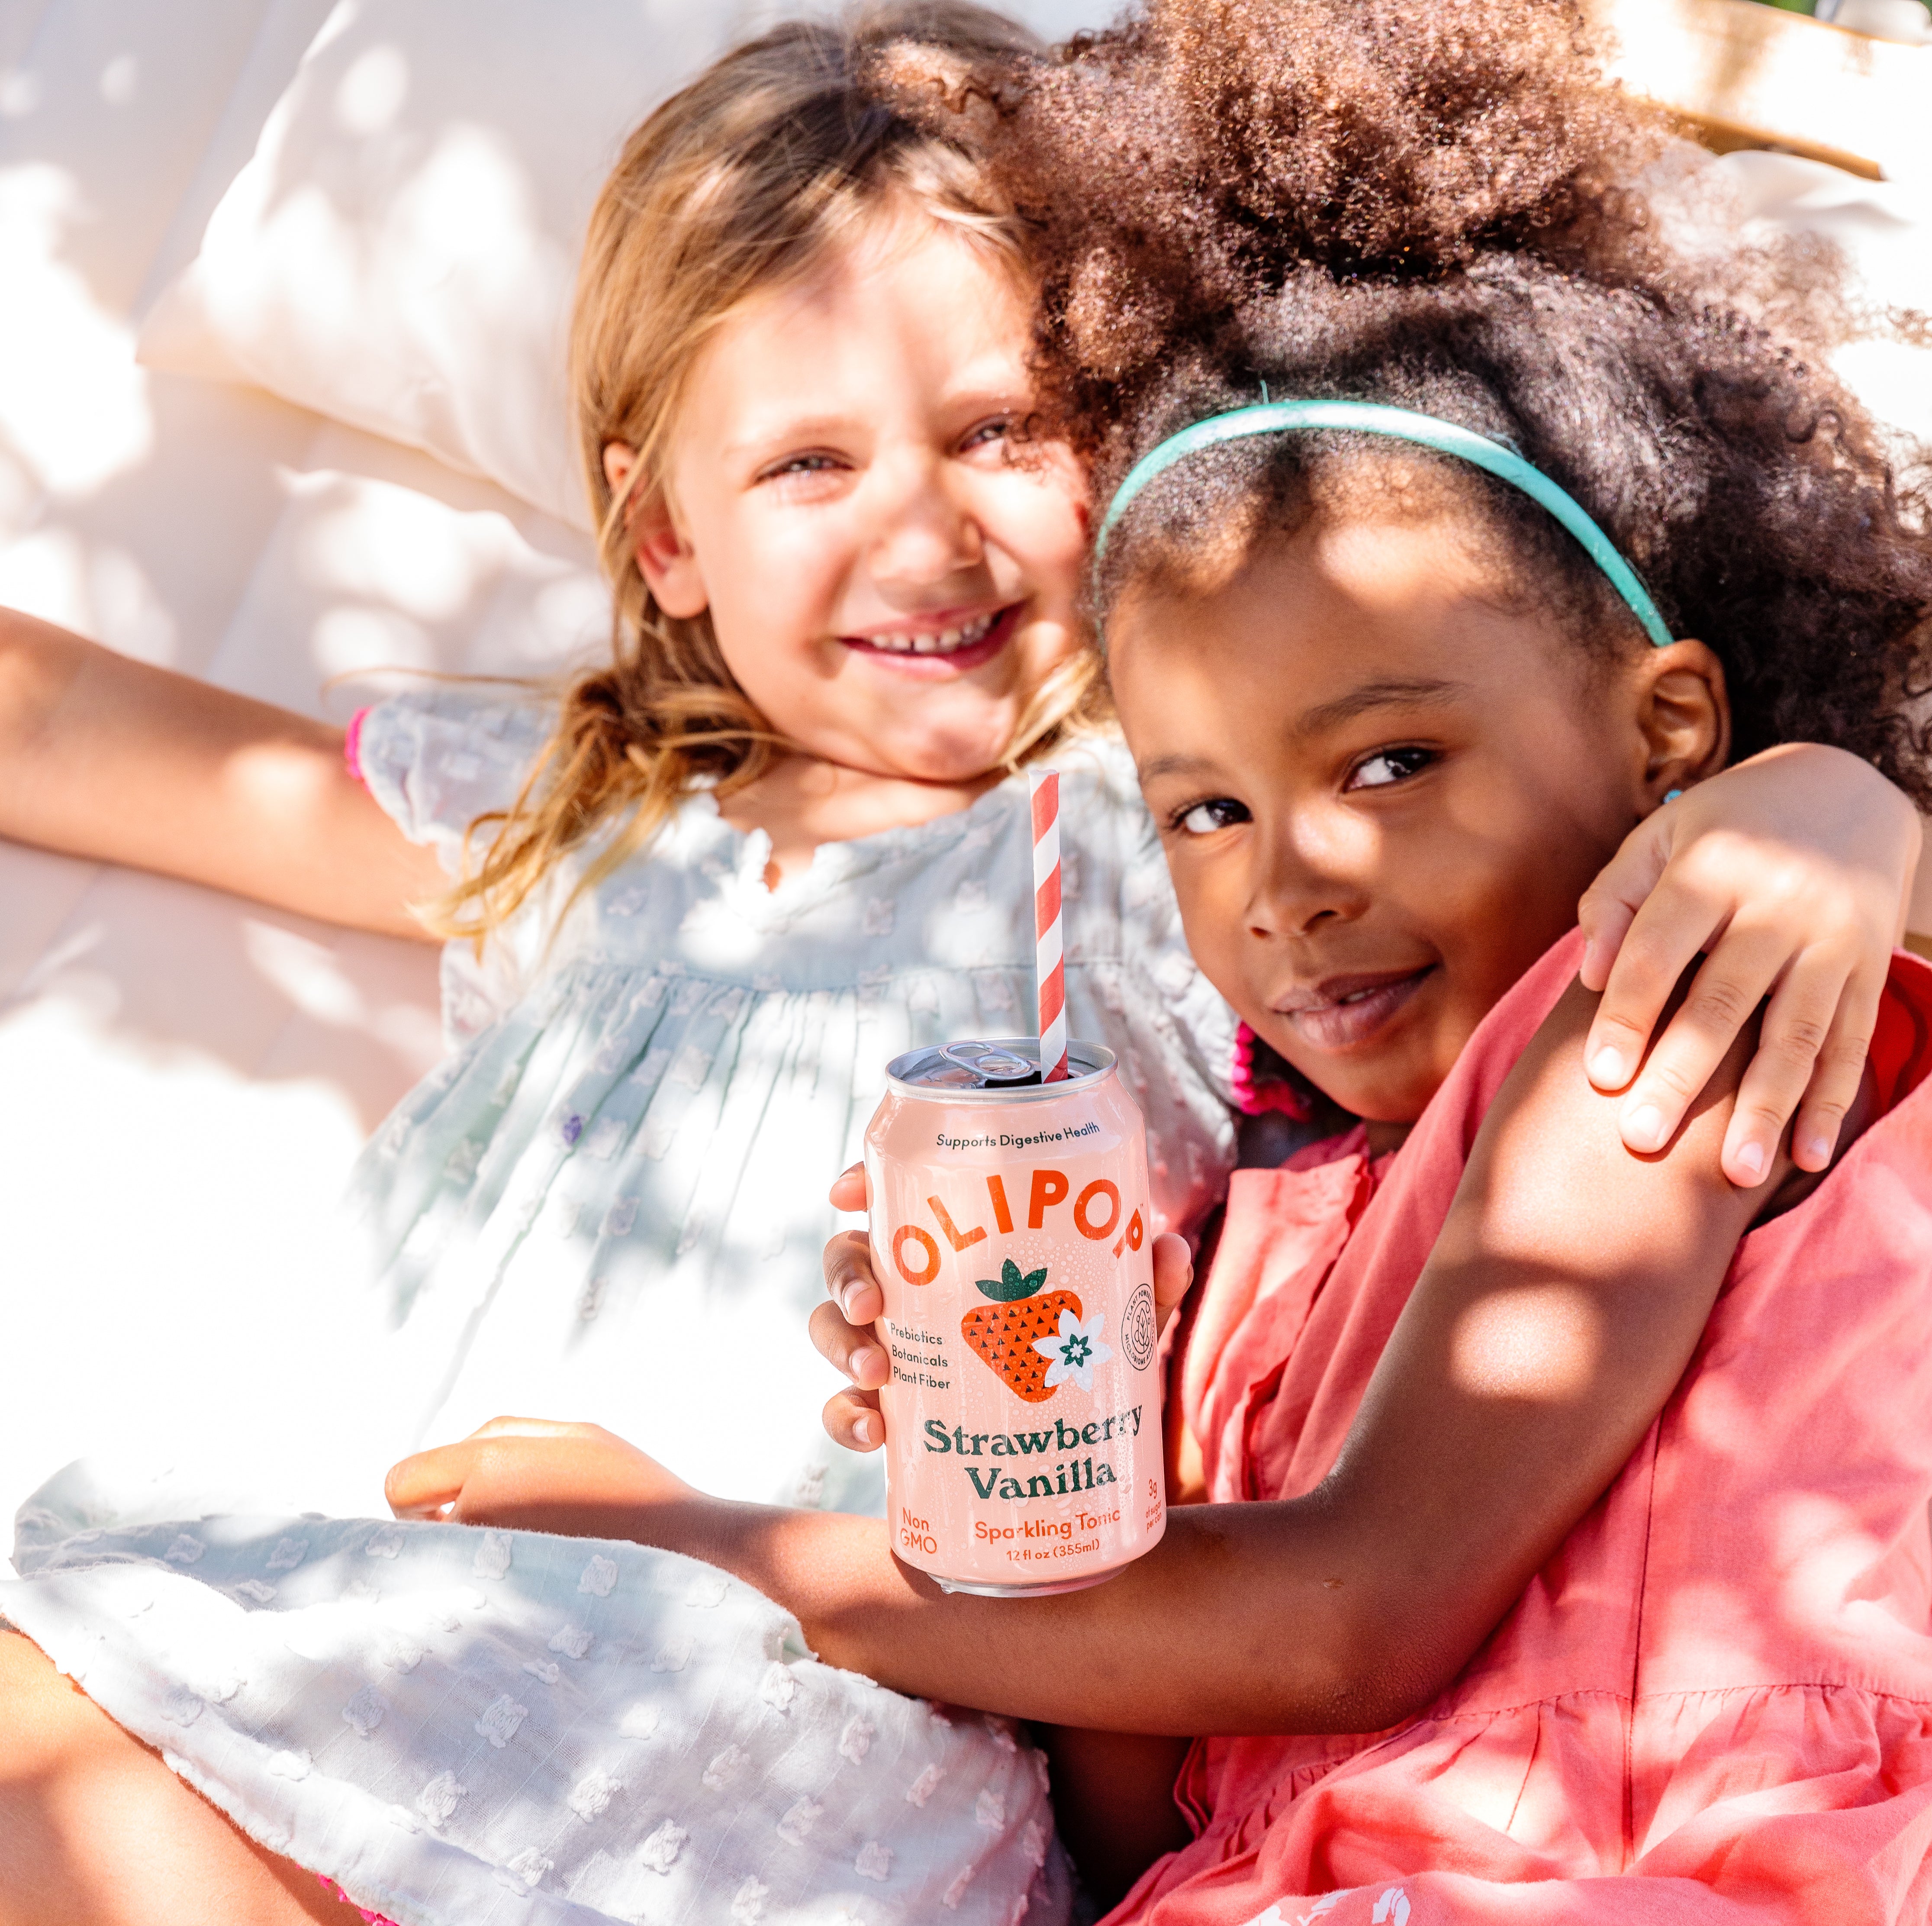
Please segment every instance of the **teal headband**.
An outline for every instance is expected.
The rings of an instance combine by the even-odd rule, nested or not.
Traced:
[[[1373,402],[1300,399],[1250,405],[1198,421],[1165,440],[1137,463],[1116,491],[1100,526],[1096,547],[1096,568],[1104,558],[1110,536],[1128,507],[1148,485],[1166,470],[1198,449],[1238,439],[1274,432],[1329,429],[1353,430],[1408,440],[1466,460],[1513,485],[1542,505],[1576,539],[1630,608],[1654,646],[1668,647],[1674,639],[1636,575],[1598,524],[1568,493],[1511,449],[1460,425],[1417,412]]]

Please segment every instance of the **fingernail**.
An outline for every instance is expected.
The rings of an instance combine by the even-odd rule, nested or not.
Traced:
[[[874,1441],[874,1427],[876,1421],[871,1414],[861,1414],[854,1420],[853,1427],[854,1437],[860,1442],[868,1444]]]
[[[1738,1168],[1744,1173],[1748,1183],[1754,1185],[1761,1179],[1766,1164],[1766,1155],[1762,1147],[1756,1142],[1746,1142],[1736,1152],[1733,1161]]]
[[[1832,1140],[1821,1135],[1814,1135],[1806,1140],[1804,1147],[1804,1158],[1808,1167],[1821,1169],[1829,1164],[1833,1148]]]
[[[1592,1083],[1600,1088],[1613,1089],[1621,1087],[1630,1074],[1624,1053],[1614,1047],[1607,1045],[1600,1047],[1590,1059],[1587,1071]]]
[[[1650,1152],[1662,1148],[1668,1134],[1662,1113],[1653,1105],[1646,1103],[1628,1115],[1622,1122],[1622,1134],[1628,1146],[1637,1151]]]

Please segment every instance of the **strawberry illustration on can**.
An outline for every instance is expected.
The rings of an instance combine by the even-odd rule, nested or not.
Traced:
[[[1043,1084],[1033,1040],[962,1042],[908,1053],[889,1065],[890,1086],[866,1137],[873,1257],[886,1303],[880,1331],[892,1363],[881,1400],[888,1429],[888,1507],[897,1554],[951,1590],[1018,1596],[1070,1590],[1100,1582],[1152,1547],[1164,1530],[1165,1509],[1144,1127],[1104,1048],[1071,1043],[1066,1079]]]
[[[1048,1275],[1046,1266],[1023,1275],[1011,1257],[1004,1260],[1000,1280],[976,1280],[976,1288],[996,1305],[969,1310],[962,1321],[962,1333],[974,1350],[998,1372],[1017,1396],[1032,1403],[1050,1399],[1059,1384],[1071,1376],[1090,1393],[1092,1370],[1112,1355],[1099,1339],[1105,1313],[1098,1315],[1090,1331],[1082,1320],[1080,1300],[1069,1291],[1057,1291],[1035,1296]]]

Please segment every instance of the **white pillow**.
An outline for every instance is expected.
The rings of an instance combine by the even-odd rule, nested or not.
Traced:
[[[1759,227],[1790,233],[1810,233],[1835,243],[1843,251],[1864,294],[1876,304],[1932,314],[1932,191],[1924,183],[1870,182],[1820,162],[1769,152],[1742,150],[1716,164],[1738,190],[1747,236]],[[1838,372],[1880,421],[1932,445],[1932,353],[1907,342],[1880,338],[1856,341],[1840,349],[1834,358]]]
[[[733,0],[340,0],[265,125],[256,150],[216,208],[196,259],[161,294],[142,327],[139,357],[155,368],[253,383],[315,411],[430,452],[580,527],[589,522],[570,431],[565,369],[568,307],[583,233],[596,194],[632,128],[729,46],[784,15],[831,8]],[[1052,38],[1106,19],[1112,0],[1028,0],[1007,10]]]

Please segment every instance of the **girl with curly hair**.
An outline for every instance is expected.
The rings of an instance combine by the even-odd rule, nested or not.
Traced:
[[[634,1473],[644,1529],[758,1575],[848,1664],[890,1663],[893,1682],[1070,1726],[1192,1735],[1172,1750],[1087,1732],[1055,1746],[1062,1822],[1079,1864],[1134,1921],[1188,1926],[1489,1920],[1922,1919],[1932,1901],[1932,970],[1895,957],[1848,1148],[1821,1182],[1778,1158],[1733,1188],[1716,1173],[1735,1058],[1658,1155],[1634,1158],[1574,1077],[1590,1024],[1570,902],[1600,846],[1745,752],[1801,739],[1838,743],[1925,798],[1932,547],[1922,457],[1892,452],[1822,362],[1822,307],[1774,311],[1767,262],[1674,246],[1630,183],[1658,169],[1660,133],[1594,84],[1570,9],[1228,2],[1150,8],[1036,91],[1007,134],[1005,178],[1040,220],[1042,419],[1090,462],[1102,514],[1094,593],[1119,712],[1166,848],[1192,951],[1286,1078],[1363,1121],[1277,1170],[1235,1173],[1226,1230],[1174,1367],[1198,1510],[1176,1513],[1158,1551],[1099,1591],[1012,1608],[938,1601],[854,1541],[836,1583],[802,1567],[802,1534],[705,1509]],[[865,1324],[880,1303],[856,1241],[830,1251],[820,1346],[864,1386],[884,1377]],[[504,1470],[484,1449],[421,1483],[482,1501]],[[1058,217],[1073,178],[1098,184],[1086,221]],[[848,1392],[827,1413],[842,1435],[875,1399]]]
[[[98,1525],[40,1514],[7,1608],[231,1812],[279,1780],[274,1852],[314,1864],[356,1797],[392,1801],[399,1838],[335,1863],[358,1899],[425,1920],[494,1837],[464,1830],[485,1786],[572,1768],[571,1813],[494,1870],[530,1917],[698,1917],[975,1916],[1011,1857],[1051,1864],[994,1744],[933,1804],[927,1886],[895,1889],[952,1753],[908,1710],[867,1699],[808,1787],[808,1728],[842,1701],[787,1640],[897,1691],[1046,1726],[1062,1827],[1090,1885],[1130,1919],[1229,1925],[1579,1917],[1918,1917],[1931,1777],[1930,1251],[1932,981],[1903,957],[1876,990],[1874,1046],[1828,1173],[1736,1125],[1749,1035],[1690,1086],[1686,1120],[1620,1115],[1634,1064],[1601,1065],[1574,923],[1579,895],[1637,825],[1687,816],[1716,779],[1749,795],[1812,744],[1927,793],[1915,699],[1932,582],[1921,500],[1832,379],[1792,351],[1751,269],[1694,260],[1658,237],[1634,189],[1657,137],[1597,81],[1564,5],[1153,5],[1059,68],[994,72],[979,137],[1042,275],[1034,437],[1080,452],[1104,501],[1094,595],[1120,711],[1197,960],[1299,1107],[1317,1092],[1362,1120],[1274,1170],[1243,1173],[1178,1366],[1190,1496],[1154,1552],[1098,1589],[1028,1601],[947,1596],[893,1561],[883,1522],[712,1500],[595,1427],[503,1422],[391,1474],[400,1526]],[[299,1903],[289,1858],[264,1859],[9,1640],[2,1843],[33,1905],[82,1917],[67,1821],[101,1785],[210,1877],[254,1880],[259,1918]],[[260,1681],[170,1680],[148,1626],[188,1624],[197,1581],[232,1630],[277,1604],[304,1683],[262,1710]],[[814,1336],[861,1387],[884,1375],[862,1242],[834,1242]],[[680,1686],[692,1650],[651,1615],[721,1603],[729,1573],[796,1615]],[[320,1565],[355,1558],[425,1610],[366,1654],[322,1594]],[[743,1684],[744,1737],[704,1764],[717,1829],[662,1801],[700,1796],[691,1743],[646,1750],[728,1679]],[[583,1602],[555,1631],[507,1608],[516,1573],[566,1564]],[[896,1804],[850,1794],[890,1720],[896,1744],[936,1748]],[[859,1389],[827,1408],[832,1434],[860,1450],[880,1441],[876,1397]],[[625,1662],[664,1699],[607,1716],[586,1681]],[[1187,1247],[1170,1234],[1156,1250],[1163,1306],[1186,1290]],[[623,1865],[586,1843],[614,1811],[638,1831]],[[1052,1918],[1064,1893],[1024,1876],[999,1888]],[[946,1827],[966,1810],[1002,1846],[974,1855]],[[446,1881],[391,1897],[394,1866]],[[726,1791],[763,1746],[757,1793]]]

